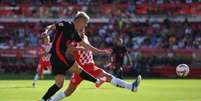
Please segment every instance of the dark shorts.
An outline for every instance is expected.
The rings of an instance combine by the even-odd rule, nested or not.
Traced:
[[[71,59],[72,60],[67,60],[68,65],[67,65],[61,61],[55,56],[51,56],[50,60],[52,67],[52,73],[54,76],[59,74],[64,75],[66,75],[66,73],[70,67],[74,64],[75,60]]]

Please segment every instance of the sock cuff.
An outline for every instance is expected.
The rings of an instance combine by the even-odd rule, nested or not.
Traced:
[[[61,96],[66,97],[66,96],[64,92],[60,92]]]

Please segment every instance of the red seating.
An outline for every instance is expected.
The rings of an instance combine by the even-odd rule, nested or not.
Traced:
[[[176,76],[176,72],[175,68],[177,67],[167,66],[155,66],[157,67],[153,67],[152,72],[161,76],[162,77],[176,77],[177,75]],[[200,78],[201,76],[201,67],[192,67],[191,66],[190,71],[188,75],[188,78]]]

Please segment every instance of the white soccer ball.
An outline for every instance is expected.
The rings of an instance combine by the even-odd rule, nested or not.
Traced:
[[[184,64],[179,64],[176,68],[176,74],[180,77],[186,77],[189,73],[190,69],[188,65]]]

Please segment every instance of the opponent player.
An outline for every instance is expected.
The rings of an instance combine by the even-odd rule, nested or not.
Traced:
[[[75,43],[75,42],[71,44],[73,47],[71,47],[72,50],[77,63],[86,71],[92,75],[97,78],[105,79],[105,81],[112,84],[113,85],[118,87],[127,89],[132,91],[135,92],[137,91],[141,80],[141,76],[139,75],[135,82],[131,83],[126,82],[111,75],[105,72],[105,71],[98,67],[96,65],[93,58],[93,52],[89,50],[85,50],[83,49],[84,47],[78,43]],[[58,101],[65,98],[66,97],[70,96],[76,89],[78,86],[83,80],[78,74],[74,73],[73,72],[70,83],[67,89],[63,92],[58,93],[57,95],[52,97],[49,101]],[[83,41],[84,41],[89,44],[88,37],[83,33],[82,32]]]
[[[79,74],[79,76],[86,80],[96,83],[96,86],[99,87],[103,82],[102,80],[98,79],[95,78],[86,72],[82,70],[78,64],[75,61],[72,54],[69,50],[69,46],[71,42],[77,42],[83,46],[88,50],[102,54],[111,54],[111,52],[107,50],[100,50],[83,41],[78,32],[86,27],[89,21],[89,16],[84,12],[78,12],[75,16],[74,20],[71,22],[62,21],[62,22],[55,24],[49,25],[46,29],[44,33],[44,34],[48,34],[51,31],[56,30],[56,34],[53,41],[51,51],[50,50],[51,55],[50,60],[52,67],[52,72],[54,76],[55,82],[48,90],[45,94],[40,100],[41,101],[46,101],[59,90],[63,87],[63,85],[65,78],[66,71],[74,72],[78,74]]]
[[[123,70],[124,64],[123,66],[124,57],[126,56],[129,62],[129,66],[132,66],[132,60],[129,54],[128,53],[127,49],[126,48],[123,44],[123,40],[120,38],[114,38],[113,41],[113,46],[112,51],[113,49],[111,59],[111,64],[110,62],[107,66],[111,69],[113,70],[113,72],[114,76],[115,76],[122,79],[123,77]]]
[[[41,36],[42,44],[39,50],[39,61],[37,69],[36,73],[37,72],[35,76],[33,81],[32,86],[35,87],[36,81],[40,78],[38,77],[43,78],[44,78],[44,74],[50,74],[51,72],[51,64],[49,60],[51,55],[50,54],[49,52],[52,46],[52,43],[50,43],[50,37],[44,34],[42,35]]]

